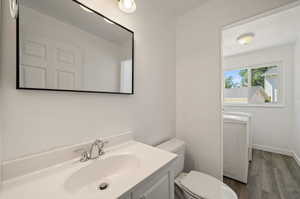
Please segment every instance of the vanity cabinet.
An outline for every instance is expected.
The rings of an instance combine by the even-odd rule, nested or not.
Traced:
[[[165,175],[158,181],[142,194],[140,194],[142,195],[137,197],[140,199],[151,199],[166,198],[166,199],[170,198],[170,180],[168,176],[166,175]]]
[[[155,174],[151,176],[135,187],[131,194],[124,197],[120,197],[123,199],[174,199],[174,173],[172,167],[172,165],[168,165],[168,166],[155,173]]]
[[[96,160],[84,162],[80,162],[78,158],[50,167],[34,173],[31,173],[26,177],[21,176],[20,181],[16,180],[4,184],[1,189],[1,199],[18,199],[22,198],[27,199],[36,198],[41,195],[43,199],[64,198],[79,198],[83,199],[87,198],[108,199],[174,199],[174,163],[176,163],[176,154],[169,153],[135,141],[130,140],[119,145],[111,146],[102,157]],[[64,151],[63,156],[74,150],[73,147]],[[58,152],[56,151],[49,156],[56,156]],[[31,160],[26,159],[25,161],[41,161],[39,160]],[[24,160],[18,164],[23,165]],[[42,161],[47,157],[42,157]],[[20,167],[15,166],[16,169]]]
[[[128,194],[124,195],[117,199],[131,199],[131,194]]]

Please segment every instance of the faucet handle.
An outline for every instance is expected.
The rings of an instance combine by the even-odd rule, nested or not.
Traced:
[[[87,151],[83,151],[81,154],[81,157],[80,162],[85,162],[89,160],[89,153]]]
[[[103,149],[105,145],[109,143],[109,141],[107,140],[96,140],[96,143],[99,144],[100,148]]]
[[[105,140],[98,140],[99,148],[99,156],[101,156],[105,154],[105,151],[103,149],[105,145],[109,143],[109,141]]]
[[[84,149],[80,148],[82,149],[78,149],[73,152],[78,153],[82,154],[81,155],[81,157],[80,162],[84,162],[88,161],[90,156],[88,152]]]

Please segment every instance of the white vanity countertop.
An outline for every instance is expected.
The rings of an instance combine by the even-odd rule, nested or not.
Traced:
[[[0,199],[82,199],[97,199],[101,198],[106,199],[115,199],[130,191],[141,182],[164,166],[176,158],[176,155],[147,145],[134,141],[130,141],[107,150],[106,154],[102,156],[99,160],[91,160],[82,164],[78,159],[70,161],[24,176],[5,182],[0,193]],[[120,155],[124,157],[126,156],[135,157],[134,166],[134,171],[125,174],[119,173],[115,175],[103,178],[104,181],[109,183],[109,187],[104,191],[97,190],[97,187],[103,180],[98,180],[96,171],[95,174],[95,179],[93,183],[88,183],[85,187],[74,190],[74,187],[78,187],[78,181],[80,182],[89,181],[85,175],[81,175],[80,178],[71,178],[75,174],[98,161],[111,157]],[[112,165],[120,168],[124,167],[131,169],[131,161],[125,161],[120,165]],[[73,189],[68,188],[68,182],[71,179],[82,179],[76,181],[72,184]]]

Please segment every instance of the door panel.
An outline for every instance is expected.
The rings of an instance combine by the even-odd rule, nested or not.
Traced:
[[[24,54],[26,55],[35,57],[45,59],[46,57],[46,45],[44,43],[29,41],[31,40],[28,40],[23,43],[25,43],[24,46]]]
[[[55,87],[59,89],[78,90],[82,89],[82,54],[79,47],[78,47],[64,43],[60,43],[56,42],[54,44],[54,55],[55,57],[53,61],[53,65],[55,72],[55,76],[54,76],[56,84]]]
[[[46,76],[47,72],[46,68],[42,67],[26,65],[22,65],[22,72],[20,73],[24,74],[21,76],[21,82],[23,82],[23,86],[31,88],[37,87],[38,86],[40,88],[46,88],[47,81],[45,80],[47,79]]]
[[[49,85],[47,81],[48,77],[47,50],[47,43],[37,38],[33,40],[29,38],[25,40],[24,40],[21,51],[21,61],[20,66],[21,64],[20,75],[20,87],[39,88],[47,88]]]
[[[62,89],[74,89],[76,88],[75,84],[76,78],[76,76],[74,72],[65,71],[61,71],[57,70],[57,88]]]
[[[23,34],[21,41],[23,41],[20,56],[21,56],[20,83],[20,87],[39,88],[59,89],[72,90],[78,90],[82,88],[82,66],[83,54],[80,49],[80,48],[68,43],[56,41],[51,39],[35,35]]]

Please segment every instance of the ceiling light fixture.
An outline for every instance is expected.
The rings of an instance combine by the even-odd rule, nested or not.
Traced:
[[[133,13],[136,9],[136,5],[135,0],[118,0],[118,5],[120,9],[121,10],[126,13]]]
[[[85,11],[91,13],[93,13],[93,11],[91,11],[91,10],[87,8],[82,5],[79,6]]]
[[[248,33],[240,35],[237,39],[238,43],[242,45],[249,45],[253,40],[255,36],[255,34],[253,33]]]
[[[17,18],[19,9],[19,5],[18,0],[9,0],[10,12],[12,17],[15,19]]]

